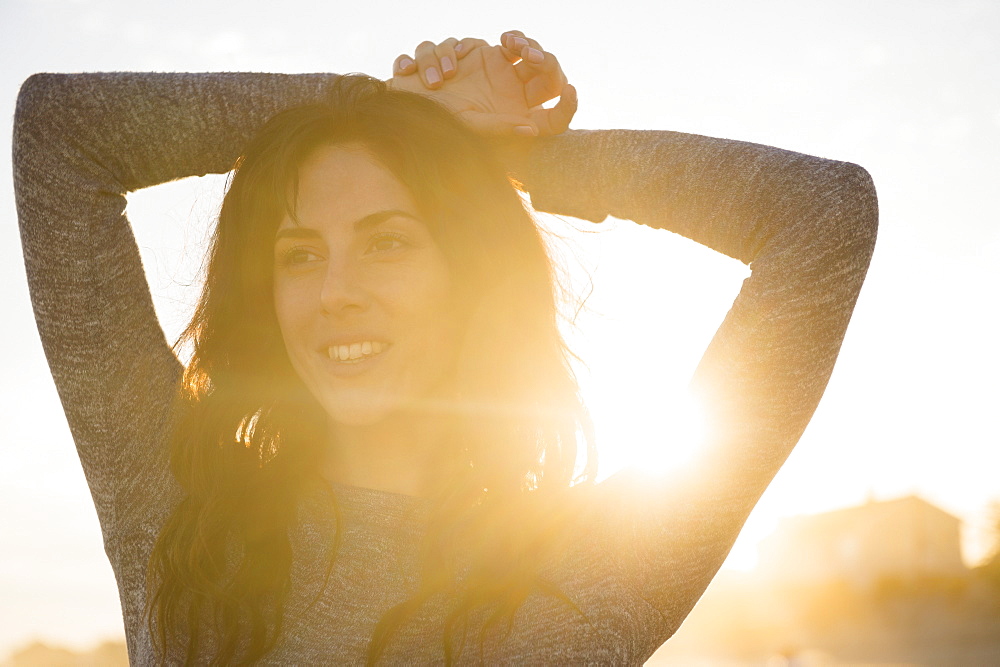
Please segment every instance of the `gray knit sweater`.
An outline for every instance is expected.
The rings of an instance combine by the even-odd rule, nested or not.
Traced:
[[[750,265],[752,272],[697,369],[693,385],[707,400],[712,423],[709,445],[690,476],[642,484],[624,473],[580,492],[579,536],[550,573],[590,622],[550,597],[531,596],[518,612],[508,638],[462,654],[461,662],[640,664],[674,633],[720,567],[752,508],[801,435],[825,389],[870,260],[877,229],[877,200],[869,175],[858,166],[747,143],[670,132],[573,131],[538,142],[521,175],[536,209],[599,221],[610,215],[679,233]],[[13,143],[15,191],[26,267],[37,324],[100,519],[106,550],[118,581],[130,658],[137,665],[156,661],[144,622],[145,570],[156,535],[181,493],[169,470],[166,441],[171,403],[181,369],[156,320],[140,257],[125,212],[125,193],[186,176],[227,172],[256,127],[279,110],[319,99],[335,75],[115,73],[32,76],[18,97]],[[362,663],[373,628],[384,612],[414,590],[425,500],[361,488],[335,487],[345,518],[342,549],[327,591],[309,608],[323,581],[325,555],[333,522],[320,499],[308,499],[290,536],[295,557],[284,634],[268,662],[306,664]],[[442,662],[441,632],[446,601],[430,605],[390,644],[388,663]]]

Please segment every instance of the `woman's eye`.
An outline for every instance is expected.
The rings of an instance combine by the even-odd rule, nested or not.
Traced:
[[[402,248],[405,244],[402,235],[394,233],[386,233],[373,238],[369,246],[372,251],[377,252],[386,252],[396,250]]]
[[[299,266],[314,261],[322,259],[319,255],[305,248],[290,248],[283,253],[281,257],[281,264],[286,267]]]

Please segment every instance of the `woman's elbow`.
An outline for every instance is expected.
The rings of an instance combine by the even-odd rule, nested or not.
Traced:
[[[65,131],[66,121],[58,116],[58,109],[60,97],[60,75],[42,73],[31,76],[21,85],[15,107],[12,142],[12,151],[15,167],[15,179],[18,167],[39,159],[40,155],[57,143],[58,136]]]
[[[837,186],[838,207],[843,211],[838,217],[852,238],[856,240],[860,246],[865,247],[871,252],[876,242],[879,216],[877,194],[873,180],[869,172],[858,164],[842,161],[838,166]]]
[[[24,81],[20,88],[15,107],[15,129],[36,124],[45,117],[53,105],[53,99],[59,97],[59,80],[63,75],[44,73],[35,73]]]

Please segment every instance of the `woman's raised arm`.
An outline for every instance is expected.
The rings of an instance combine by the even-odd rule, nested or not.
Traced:
[[[599,485],[575,557],[570,555],[570,578],[592,575],[606,583],[606,603],[583,600],[591,621],[633,641],[634,660],[642,661],[675,632],[722,564],[750,512],[804,431],[827,385],[872,255],[877,231],[877,200],[870,176],[859,166],[750,143],[671,132],[613,130],[554,132],[555,136],[522,141],[531,149],[509,154],[513,171],[527,189],[535,209],[600,222],[610,215],[683,235],[750,265],[751,273],[697,368],[691,386],[706,411],[709,430],[706,445],[694,463],[672,478],[644,479],[632,473],[620,474]],[[476,108],[524,107],[528,90],[492,61],[490,84],[469,91],[446,81],[439,93],[455,91]],[[684,287],[641,285],[647,294]],[[663,424],[663,447],[670,447],[670,424]],[[623,617],[622,608],[644,611]],[[459,68],[458,77],[472,61],[468,57]],[[510,86],[496,84],[503,74]]]
[[[802,434],[827,385],[873,252],[878,219],[876,194],[868,173],[857,165],[818,158],[762,145],[678,133],[617,130],[569,133],[537,141],[521,176],[536,209],[599,221],[609,215],[678,233],[747,263],[752,271],[697,368],[691,387],[706,409],[709,432],[706,446],[693,465],[674,477],[643,482],[627,472],[600,485],[602,527],[610,560],[637,594],[654,610],[649,619],[659,629],[646,648],[650,653],[675,631],[719,569],[751,510]],[[647,294],[683,287],[642,285]],[[663,447],[670,447],[670,424],[664,424]]]
[[[254,129],[279,110],[319,99],[336,75],[110,73],[106,74],[36,74],[27,80],[20,91],[14,120],[13,153],[15,194],[30,292],[42,341],[106,535],[115,505],[128,506],[128,498],[152,494],[150,476],[167,474],[164,434],[180,368],[156,320],[137,247],[124,212],[126,192],[183,177],[228,171]]]

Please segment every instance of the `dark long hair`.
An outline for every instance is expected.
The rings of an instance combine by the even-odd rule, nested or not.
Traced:
[[[429,520],[419,589],[413,597],[388,611],[374,630],[368,660],[377,661],[395,633],[432,595],[446,590],[457,602],[442,631],[445,656],[449,662],[464,642],[470,611],[488,612],[479,635],[502,628],[529,594],[537,590],[571,602],[538,574],[542,561],[559,547],[561,515],[554,509],[572,484],[591,479],[596,462],[591,427],[558,328],[555,273],[540,232],[489,146],[439,105],[422,96],[391,90],[375,79],[354,74],[340,79],[325,103],[283,111],[263,126],[236,164],[213,237],[204,290],[193,318],[176,345],[191,354],[178,395],[172,441],[172,470],[187,495],[169,517],[156,542],[149,565],[149,629],[162,656],[183,650],[188,660],[203,659],[208,642],[216,645],[213,663],[252,662],[268,654],[278,642],[293,558],[288,535],[297,503],[310,488],[326,490],[334,513],[337,499],[316,473],[327,441],[324,413],[291,368],[279,331],[272,301],[273,237],[281,218],[294,210],[298,170],[321,145],[361,144],[408,188],[447,260],[459,292],[456,300],[464,330],[456,371],[457,402],[442,418],[452,420],[461,472],[435,500]],[[327,584],[336,554],[336,537],[329,551]],[[470,566],[459,576],[456,563],[459,553]]]

